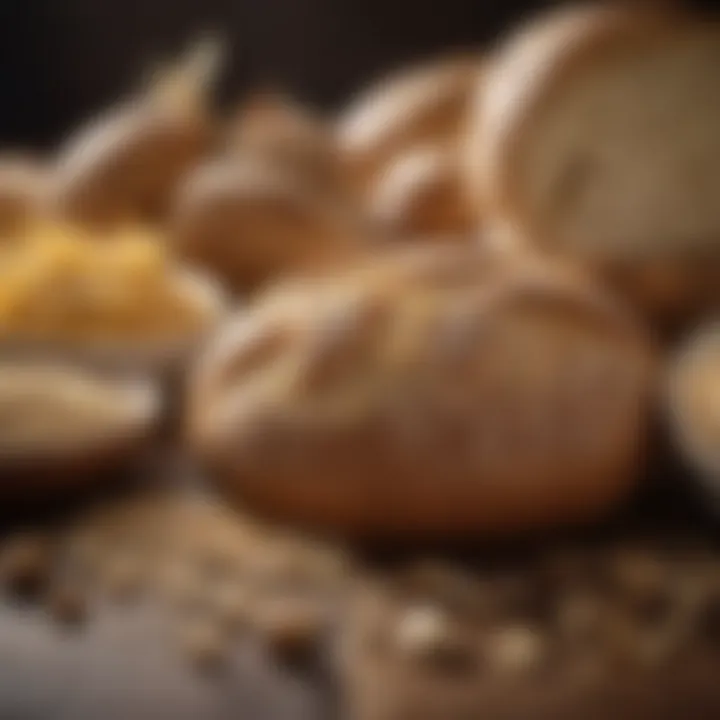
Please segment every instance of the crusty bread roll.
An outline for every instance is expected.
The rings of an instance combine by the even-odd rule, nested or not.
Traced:
[[[152,438],[159,422],[161,406],[159,389],[152,383],[143,379],[105,375],[82,366],[26,358],[22,360],[3,360],[0,364],[0,483],[0,495],[25,496],[38,490],[60,490],[83,483],[98,472],[113,470],[122,465],[142,446]]]
[[[634,9],[612,6],[588,6],[554,12],[522,29],[500,49],[479,90],[466,159],[469,185],[481,204],[516,228],[518,235],[549,250],[570,254],[608,272],[636,301],[662,319],[680,321],[699,307],[718,299],[720,247],[720,205],[716,202],[720,186],[720,27],[664,10]]]
[[[207,152],[212,140],[213,124],[209,115],[206,96],[215,61],[215,46],[201,44],[187,58],[161,72],[147,91],[106,111],[72,134],[60,149],[53,181],[51,206],[72,221],[94,224],[108,224],[131,221],[162,220],[181,177]]]
[[[669,369],[667,414],[671,436],[680,452],[699,476],[708,496],[720,506],[720,325],[716,321],[702,326],[685,342],[671,364]]]
[[[418,144],[429,142],[455,144],[465,123],[468,105],[480,71],[481,63],[478,57],[470,55],[449,57],[398,72],[387,77],[360,93],[338,119],[337,132],[339,146],[353,183],[362,191],[381,169],[398,154]]]
[[[276,277],[296,271],[323,267],[353,256],[359,244],[355,235],[352,221],[331,202],[305,185],[300,179],[256,158],[240,160],[223,159],[206,163],[191,173],[180,189],[172,216],[171,238],[177,250],[183,257],[215,274],[232,290],[239,292],[253,290]]]
[[[338,155],[333,132],[324,119],[282,95],[261,92],[242,105],[230,122],[228,133],[228,152],[242,156],[249,154],[256,155],[295,175],[301,180],[320,190],[334,194],[339,193],[341,178]]]
[[[40,213],[47,189],[48,173],[42,162],[26,156],[13,154],[0,157],[0,242],[11,238],[22,230],[26,224]]]
[[[220,487],[252,508],[316,528],[367,537],[428,535],[461,536],[519,531],[591,517],[619,500],[638,480],[650,365],[649,347],[633,321],[610,298],[570,271],[536,262],[483,258],[473,249],[448,245],[420,249],[318,282],[297,283],[270,293],[252,309],[230,321],[200,359],[189,396],[189,436]]]
[[[393,234],[406,237],[431,236],[461,240],[471,236],[476,227],[475,213],[469,208],[461,184],[457,152],[444,146],[423,145],[411,149],[398,155],[379,176],[371,189],[368,202],[369,214],[378,226]]]

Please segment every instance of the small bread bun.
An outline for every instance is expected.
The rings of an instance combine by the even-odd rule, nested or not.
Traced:
[[[138,221],[156,221],[162,219],[179,181],[209,148],[214,128],[208,113],[206,96],[212,64],[214,48],[202,44],[189,56],[160,74],[148,91],[106,111],[70,136],[59,151],[51,196],[51,206],[70,221],[97,224]]]
[[[231,320],[201,356],[190,390],[189,438],[215,481],[231,497],[258,511],[313,528],[364,537],[438,535],[445,537],[508,533],[587,519],[616,504],[638,481],[651,365],[649,348],[640,330],[619,306],[580,276],[546,263],[491,258],[459,245],[412,250],[324,280],[287,285],[266,295],[253,308]]]
[[[699,476],[708,497],[717,503],[716,511],[720,508],[720,323],[713,322],[703,325],[683,345],[670,367],[668,391],[668,417],[671,434],[678,449]]]
[[[117,469],[151,438],[159,422],[161,405],[158,389],[151,382],[136,378],[110,377],[77,365],[60,364],[53,361],[26,359],[22,362],[3,360],[0,365],[0,494],[24,497],[37,491],[53,490],[58,491],[84,483],[99,472]]]
[[[28,222],[40,213],[47,188],[48,172],[39,161],[20,155],[7,155],[0,158],[0,243],[21,232]]]
[[[252,97],[238,111],[229,126],[228,151],[239,156],[256,155],[277,167],[294,175],[315,188],[334,194],[340,191],[341,176],[335,138],[329,125],[320,117],[282,95],[263,93]]]
[[[387,231],[400,236],[435,236],[461,240],[470,236],[476,226],[475,214],[468,207],[461,185],[457,153],[444,146],[425,145],[411,149],[397,156],[379,176],[370,193],[369,212],[374,222]]]
[[[427,143],[455,145],[465,122],[468,104],[480,72],[481,61],[475,56],[457,56],[442,59],[398,72],[383,79],[359,94],[338,119],[337,133],[340,150],[347,165],[354,184],[362,190],[397,155],[414,146]]]
[[[590,6],[552,12],[519,31],[497,54],[479,91],[466,158],[468,183],[479,203],[514,227],[529,242],[548,250],[580,258],[606,273],[640,305],[661,320],[679,322],[719,299],[720,207],[716,201],[720,187],[720,26],[661,10],[606,6]]]
[[[313,191],[297,178],[255,158],[242,160],[220,160],[206,163],[190,175],[179,191],[172,219],[172,242],[180,255],[217,276],[232,290],[239,292],[252,290],[277,277],[297,271],[323,267],[353,256],[357,248],[353,225],[335,205]]]

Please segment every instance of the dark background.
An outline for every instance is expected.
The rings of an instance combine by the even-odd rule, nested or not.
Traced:
[[[446,48],[474,46],[490,40],[515,17],[549,2],[506,0],[223,0],[0,0],[0,139],[29,145],[50,143],[69,126],[131,87],[156,56],[180,49],[204,29],[219,29],[228,39],[233,53],[223,81],[224,97],[241,96],[244,90],[257,84],[282,86],[303,100],[328,109],[340,104],[361,82],[395,66]]]
[[[5,144],[46,145],[55,141],[66,129],[133,86],[154,59],[180,49],[205,30],[220,29],[233,52],[223,79],[223,96],[228,100],[257,85],[284,87],[300,99],[323,108],[337,107],[362,83],[389,69],[442,50],[485,45],[520,17],[554,3],[547,0],[0,0],[0,140]],[[712,8],[717,2],[706,0],[702,4]],[[656,3],[664,0],[635,0]]]

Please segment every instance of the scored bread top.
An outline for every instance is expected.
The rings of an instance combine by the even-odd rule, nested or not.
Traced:
[[[293,284],[266,296],[252,311],[233,319],[200,360],[191,393],[190,431],[195,444],[229,491],[289,518],[355,532],[442,531],[463,533],[507,530],[575,518],[607,506],[636,480],[650,363],[645,339],[622,309],[570,271],[531,262],[516,264],[455,248],[440,247],[409,252],[321,283]]]
[[[457,153],[445,147],[430,144],[418,146],[398,155],[381,174],[371,191],[369,201],[369,211],[372,218],[382,227],[403,235],[468,235],[476,228],[475,217],[465,201],[465,195],[460,185],[459,163]]]

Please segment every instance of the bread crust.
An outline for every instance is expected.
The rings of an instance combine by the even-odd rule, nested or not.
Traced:
[[[597,65],[641,48],[679,41],[685,38],[720,39],[718,28],[666,8],[654,10],[612,6],[588,6],[557,12],[531,24],[500,49],[480,93],[482,109],[477,109],[469,137],[465,174],[471,195],[480,198],[488,212],[510,226],[522,245],[534,245],[548,251],[567,253],[601,271],[640,307],[649,312],[654,319],[673,325],[684,321],[706,303],[710,287],[717,286],[718,272],[706,278],[708,267],[698,273],[692,237],[683,246],[680,238],[669,251],[658,241],[654,248],[633,249],[633,238],[629,237],[621,252],[617,247],[583,247],[566,238],[566,247],[559,247],[559,237],[549,218],[543,218],[524,195],[522,174],[527,172],[528,143],[532,143],[533,127],[550,113],[567,86]]]
[[[53,181],[52,208],[71,221],[94,225],[113,225],[121,222],[162,220],[180,180],[190,168],[194,166],[208,149],[211,141],[211,130],[200,117],[192,115],[186,116],[140,103],[132,103],[101,116],[70,138],[59,155]]]
[[[370,215],[379,226],[394,234],[406,237],[420,236],[453,237],[460,239],[468,237],[476,227],[475,215],[467,206],[461,186],[457,153],[442,146],[423,145],[402,153],[392,161],[374,185],[370,194],[369,207]]]
[[[362,242],[351,216],[303,183],[299,178],[284,173],[274,166],[256,159],[212,161],[200,167],[186,179],[177,196],[171,222],[171,240],[181,255],[191,262],[201,265],[223,281],[230,290],[241,293],[251,291],[280,276],[332,265],[354,256]]]
[[[538,264],[496,263],[470,271],[478,257],[451,247],[449,261],[441,268],[417,255],[335,279],[324,286],[294,287],[269,297],[247,316],[236,318],[200,360],[191,389],[189,428],[190,440],[222,489],[232,498],[287,521],[356,536],[468,536],[509,533],[587,519],[615,504],[638,481],[651,355],[641,333],[618,305],[569,271]],[[563,447],[567,430],[581,427],[599,443],[592,451],[581,450],[583,441]],[[579,386],[565,393],[559,379],[576,361]],[[610,378],[600,394],[616,398],[602,411],[594,371]],[[535,356],[551,348],[535,376]],[[429,256],[436,259],[444,253],[436,247]]]
[[[48,171],[43,162],[37,159],[20,155],[8,155],[0,158],[0,234],[7,238],[21,231],[28,222],[41,213],[47,190]]]
[[[261,93],[252,97],[244,104],[240,106],[229,123],[228,134],[228,152],[241,158],[245,156],[257,156],[274,165],[284,172],[290,173],[317,189],[329,194],[342,196],[342,177],[337,149],[331,126],[324,119],[280,94],[272,93]]]
[[[479,57],[468,54],[445,58],[392,74],[358,95],[340,116],[337,126],[338,144],[354,183],[361,191],[395,155],[415,145],[426,142],[447,143],[450,147],[456,144],[465,120],[468,103],[476,79],[482,68],[482,62]]]
[[[678,30],[678,21],[683,26],[689,25],[689,20],[665,13],[620,6],[588,5],[558,11],[529,24],[497,52],[476,96],[474,111],[475,121],[470,127],[466,168],[469,184],[494,213],[511,219],[521,235],[543,244],[553,241],[552,234],[540,228],[526,216],[524,203],[518,196],[518,182],[512,175],[523,152],[523,139],[535,116],[554,103],[553,95],[572,77],[582,73],[587,66],[630,41],[669,36]]]

